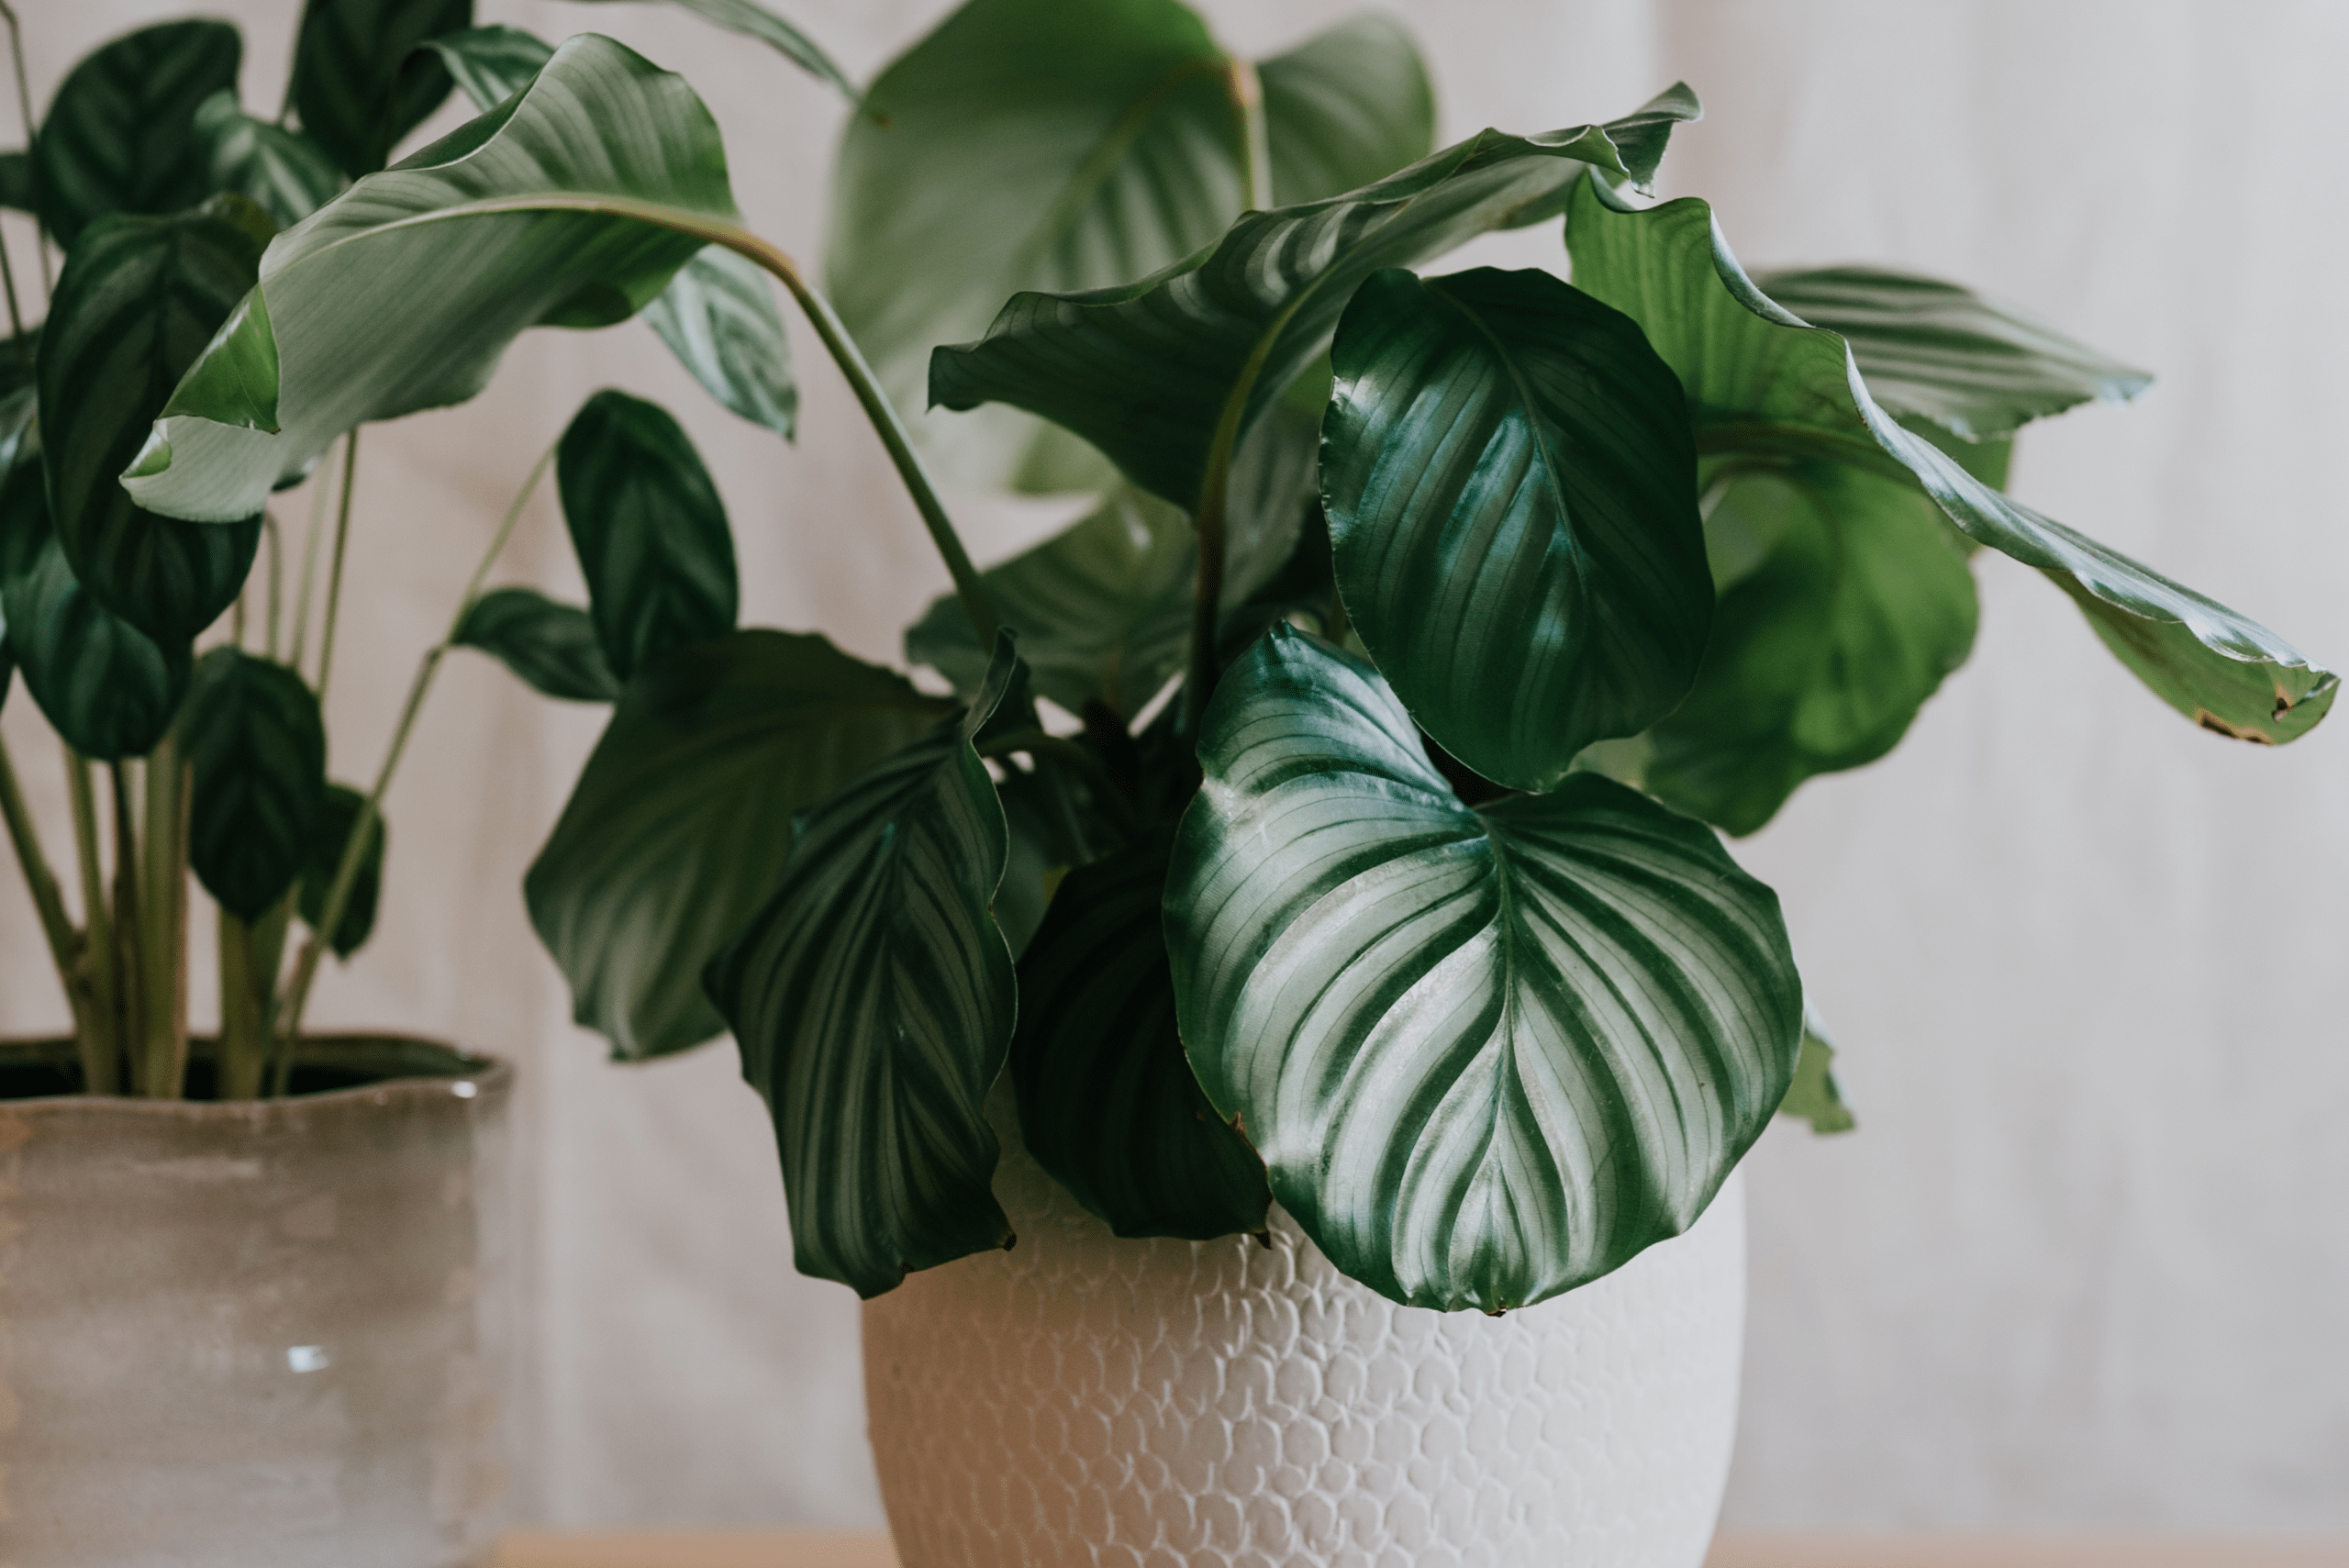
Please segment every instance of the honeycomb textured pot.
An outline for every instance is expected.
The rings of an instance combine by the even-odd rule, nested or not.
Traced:
[[[1400,1307],[1344,1276],[1277,1210],[1269,1250],[1250,1240],[1122,1241],[1077,1207],[1008,1138],[996,1187],[1019,1235],[1016,1247],[918,1273],[863,1308],[872,1437],[888,1514],[904,1568],[1699,1568],[1725,1485],[1734,1423],[1743,1311],[1743,1197],[1735,1175],[1696,1228],[1592,1285],[1501,1318]]]

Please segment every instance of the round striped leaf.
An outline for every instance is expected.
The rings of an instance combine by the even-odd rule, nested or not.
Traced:
[[[472,24],[473,0],[306,0],[296,39],[291,96],[304,130],[354,178],[384,169],[393,148],[442,103],[454,83],[440,58],[417,48],[428,39],[468,28]]]
[[[1709,830],[1598,774],[1575,773],[1554,793],[1465,808],[1429,762],[1408,716],[1369,665],[1278,626],[1221,683],[1199,737],[1206,782],[1179,828],[1164,905],[1182,1036],[1208,1096],[1243,1129],[1267,1163],[1273,1194],[1344,1272],[1400,1303],[1496,1311],[1535,1303],[1598,1277],[1691,1224],[1786,1095],[1798,1052],[1801,994],[1774,894],[1735,867]]]
[[[896,1287],[907,1273],[1012,1242],[1011,1227],[990,1190],[999,1148],[982,1103],[1002,1067],[1014,1021],[1013,961],[990,908],[1007,863],[1007,829],[993,782],[971,742],[1013,681],[1017,661],[1005,636],[981,696],[967,709],[846,784],[798,818],[795,846],[772,898],[707,968],[705,984],[740,1043],[745,1076],[768,1102],[777,1131],[797,1267],[808,1274],[842,1281],[868,1298]]]
[[[297,907],[303,920],[315,930],[324,917],[326,905],[366,798],[361,792],[341,784],[327,784],[302,872]],[[380,902],[388,829],[379,810],[337,927],[328,942],[338,959],[349,959],[371,936]]]
[[[1487,779],[1535,792],[1553,787],[1589,741],[1637,732],[1671,709],[1687,689],[1704,649],[1714,597],[1697,503],[1696,454],[1679,384],[1631,320],[1542,272],[1481,269],[1426,282],[1398,269],[1374,273],[1356,293],[1336,331],[1320,473],[1339,584],[1356,631],[1415,718],[1450,752]]]
[[[325,729],[317,699],[296,671],[223,646],[207,652],[197,666],[180,726],[182,748],[194,774],[189,823],[189,862],[200,883],[228,912],[247,922],[256,920],[281,899],[308,865],[326,802]]]
[[[110,213],[164,215],[198,203],[215,188],[194,126],[198,106],[218,91],[235,89],[241,55],[241,41],[234,25],[217,20],[186,20],[143,28],[110,41],[80,61],[61,83],[43,120],[33,153],[38,203],[47,228],[70,249],[88,224]]]
[[[740,417],[791,439],[795,436],[798,393],[791,373],[788,339],[766,274],[755,264],[734,251],[710,245],[690,260],[643,313],[646,320],[685,368],[719,403]]]
[[[233,90],[223,90],[207,98],[198,108],[193,124],[213,187],[245,196],[267,211],[279,228],[290,228],[336,196],[344,185],[341,172],[323,149],[304,134],[241,113]]]
[[[562,700],[610,702],[618,696],[619,686],[606,660],[593,623],[586,610],[553,601],[529,588],[510,587],[487,592],[471,606],[451,639],[453,645],[478,649],[500,660],[511,672],[542,695]]]
[[[552,55],[553,47],[528,31],[501,24],[469,28],[425,39],[420,47],[436,53],[458,87],[483,111],[490,110],[529,83]]]

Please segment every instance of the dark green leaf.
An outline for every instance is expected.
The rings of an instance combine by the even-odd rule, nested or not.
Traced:
[[[670,0],[712,23],[769,44],[807,72],[840,91],[853,105],[861,97],[853,83],[822,50],[800,29],[755,0]]]
[[[324,917],[326,904],[366,798],[361,792],[340,784],[328,784],[308,848],[298,902],[301,917],[315,929]],[[387,844],[387,826],[377,814],[340,918],[328,944],[339,959],[347,959],[366,942],[373,930],[378,910]]]
[[[768,1102],[777,1130],[796,1262],[803,1273],[846,1282],[867,1298],[896,1287],[906,1273],[1011,1242],[1011,1228],[989,1188],[998,1146],[981,1106],[1004,1062],[1014,1021],[1014,964],[990,909],[1007,862],[1006,826],[992,780],[971,743],[1013,680],[1017,661],[1007,634],[978,700],[802,814],[775,895],[707,968],[705,985],[736,1033],[746,1077]]]
[[[791,375],[788,339],[766,276],[757,265],[733,250],[712,245],[692,258],[644,312],[645,319],[699,383],[729,410],[789,439],[795,435],[797,392]]]
[[[555,602],[529,588],[508,587],[486,593],[470,607],[451,640],[455,645],[480,649],[503,662],[510,671],[542,695],[564,700],[614,702],[620,688],[605,657],[587,610]]]
[[[769,896],[792,846],[791,817],[930,729],[949,706],[919,694],[896,673],[850,659],[819,637],[754,629],[676,651],[644,669],[628,686],[524,886],[532,923],[571,983],[577,1021],[606,1035],[622,1058],[677,1051],[711,1038],[725,1027],[700,991],[701,966]]]
[[[0,207],[30,213],[38,213],[38,186],[35,167],[30,154],[22,150],[0,151]]]
[[[341,172],[323,149],[306,135],[241,113],[233,91],[223,89],[200,105],[193,123],[212,186],[250,198],[268,212],[279,228],[289,228],[339,195],[343,183]]]
[[[295,47],[292,97],[303,128],[353,179],[385,168],[392,148],[442,104],[454,83],[440,57],[417,49],[425,40],[471,28],[473,0],[306,0]]]
[[[255,921],[293,886],[310,859],[326,797],[325,732],[318,701],[297,672],[224,646],[210,651],[197,666],[180,728],[182,749],[193,770],[188,861],[200,883],[228,913],[245,921]]]
[[[194,126],[197,106],[217,91],[235,88],[241,54],[240,36],[229,22],[189,19],[144,28],[109,41],[76,64],[52,98],[34,150],[38,206],[50,231],[69,249],[90,222],[112,213],[162,215],[193,206],[213,189]]]
[[[1263,1163],[1240,1134],[1215,1115],[1183,1051],[1161,911],[1172,840],[1163,834],[1067,874],[1019,968],[1020,1010],[1009,1059],[1023,1140],[1041,1165],[1119,1236],[1205,1239],[1264,1229],[1270,1195]]]
[[[1481,269],[1426,283],[1399,269],[1375,273],[1357,290],[1335,334],[1333,397],[1324,422],[1321,482],[1340,585],[1355,630],[1420,726],[1478,774],[1518,789],[1553,788],[1586,743],[1642,730],[1681,700],[1702,656],[1714,598],[1697,504],[1697,461],[1679,384],[1630,319],[1542,272]]]
[[[145,511],[127,495],[116,477],[133,460],[178,380],[250,287],[273,228],[265,213],[239,196],[224,195],[169,218],[116,216],[91,225],[70,254],[58,284],[39,355],[40,417],[47,458],[50,512],[60,543],[80,583],[106,608],[162,643],[189,640],[209,625],[239,595],[258,547],[261,521],[257,515],[223,526],[191,523]]]
[[[1586,163],[1646,179],[1662,150],[1659,129],[1697,114],[1694,96],[1677,86],[1627,119],[1520,138],[1487,130],[1364,189],[1323,201],[1242,216],[1213,247],[1138,283],[1081,294],[1022,293],[1005,305],[982,341],[938,350],[930,361],[930,401],[956,410],[998,401],[1041,414],[1091,441],[1143,487],[1187,508],[1199,499],[1210,446],[1220,423],[1242,434],[1325,350],[1341,310],[1361,281],[1384,267],[1410,265],[1494,228],[1521,226],[1557,214]]]
[[[507,343],[529,325],[608,325],[649,303],[708,239],[736,228],[718,133],[707,110],[683,82],[607,39],[586,34],[567,41],[526,91],[386,172],[373,175],[269,250],[257,289],[182,384],[125,484],[145,506],[197,520],[224,521],[258,512],[276,483],[299,477],[339,435],[358,423],[467,400],[484,386]]]
[[[706,469],[676,420],[654,404],[607,389],[594,395],[574,417],[558,446],[557,474],[565,519],[588,584],[592,616],[609,670],[623,684],[649,661],[674,648],[723,636],[734,629],[738,603],[736,563],[726,515]]]
[[[1434,144],[1434,101],[1425,68],[1408,34],[1390,17],[1373,13],[1349,19],[1289,51],[1258,62],[1272,178],[1271,206],[1287,206],[1320,200],[1361,188],[1428,155]]]
[[[490,110],[529,83],[552,55],[554,48],[527,30],[501,25],[468,28],[441,37],[426,39],[420,47],[436,52],[456,85],[483,111]]]
[[[1342,1271],[1394,1299],[1420,1307],[1499,1310],[1540,1301],[1597,1277],[1692,1223],[1784,1097],[1798,1057],[1801,995],[1774,894],[1736,868],[1709,830],[1601,776],[1577,773],[1554,792],[1465,808],[1426,759],[1411,719],[1367,664],[1280,626],[1225,675],[1201,728],[1205,784],[1179,829],[1165,903],[1182,1036],[1208,1098],[1242,1127],[1269,1168],[1273,1194]]]
[[[1857,1122],[1844,1102],[1831,1067],[1834,1052],[1814,1014],[1806,1006],[1798,1059],[1791,1085],[1777,1114],[1808,1121],[1815,1134],[1825,1135],[1853,1130]]]

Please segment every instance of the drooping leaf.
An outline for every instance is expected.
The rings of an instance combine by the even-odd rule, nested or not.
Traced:
[[[850,659],[819,637],[751,629],[678,651],[644,669],[628,686],[524,885],[532,924],[571,984],[577,1021],[604,1034],[623,1059],[662,1054],[701,1043],[725,1028],[700,989],[701,967],[771,895],[792,845],[792,816],[929,730],[950,706],[918,692],[898,674]]]
[[[473,28],[424,39],[420,47],[437,54],[454,83],[483,112],[492,109],[529,83],[552,56],[555,48],[525,29],[501,25]]]
[[[699,457],[675,420],[655,404],[607,389],[588,399],[558,443],[557,477],[565,519],[588,585],[592,616],[608,670],[623,683],[652,658],[678,647],[723,636],[734,629],[739,593],[732,540],[723,506]]]
[[[1967,536],[2046,573],[2079,604],[2102,639],[2160,697],[2205,727],[2236,738],[2282,743],[2308,730],[2332,706],[2338,681],[2268,629],[1990,488],[1934,442],[1899,424],[1876,403],[1843,339],[1789,314],[1754,288],[1728,248],[1705,204],[1689,197],[1634,212],[1588,180],[1575,191],[1567,230],[1576,284],[1638,319],[1688,395],[1700,452],[1736,453],[1758,460],[1819,457],[1917,482]]]
[[[1170,1236],[1198,1240],[1264,1229],[1270,1198],[1263,1162],[1207,1100],[1184,1053],[1161,916],[1172,839],[1163,834],[1069,873],[1060,884],[1042,927],[1019,963],[1020,1014],[1009,1057],[1023,1140],[1044,1170],[1121,1237]]]
[[[1206,781],[1178,832],[1164,909],[1183,1038],[1208,1097],[1242,1128],[1269,1167],[1272,1193],[1344,1272],[1396,1300],[1431,1307],[1499,1310],[1537,1302],[1603,1274],[1692,1222],[1784,1097],[1798,1057],[1801,994],[1774,894],[1734,866],[1709,830],[1606,778],[1577,773],[1554,792],[1465,808],[1428,762],[1409,717],[1367,664],[1278,626],[1220,684],[1199,736]]]
[[[1808,1121],[1815,1134],[1827,1135],[1853,1130],[1857,1122],[1843,1100],[1831,1069],[1834,1051],[1814,1013],[1806,1006],[1798,1059],[1791,1085],[1777,1114]]]
[[[454,85],[450,72],[439,55],[417,48],[426,40],[472,27],[473,0],[306,0],[295,45],[292,96],[303,129],[353,178],[383,170],[396,144],[440,106]]]
[[[729,410],[789,439],[795,436],[797,393],[791,373],[788,339],[766,276],[757,265],[734,251],[710,245],[688,261],[644,312],[645,319],[696,380]]]
[[[1141,279],[1210,243],[1243,208],[1276,199],[1247,196],[1246,74],[1178,0],[1119,0],[1074,7],[1050,0],[972,0],[880,74],[841,142],[827,273],[837,306],[897,404],[910,412],[924,407],[931,348],[981,334],[1007,298],[1021,291],[1073,292]],[[1426,80],[1408,39],[1389,22],[1353,22],[1259,68],[1272,185],[1283,202],[1319,198],[1369,182],[1426,154],[1431,136]],[[917,417],[914,427],[936,462],[962,482],[1042,490],[1099,490],[1108,468],[1078,440],[1006,408],[974,416]]]
[[[1768,272],[1754,280],[1765,295],[1812,326],[1829,328],[1846,339],[1872,395],[1882,408],[1897,416],[1921,416],[1969,441],[2009,435],[2025,423],[2094,400],[2125,402],[2151,384],[2151,374],[2126,366],[2016,309],[1947,282],[1887,269],[1854,267]]]
[[[88,224],[111,213],[164,215],[195,204],[213,189],[194,124],[197,107],[216,92],[235,87],[242,52],[236,27],[217,20],[184,20],[147,27],[113,39],[81,60],[61,83],[44,117],[33,154],[37,206],[49,230],[70,250]]]
[[[611,702],[618,697],[620,686],[606,659],[587,610],[553,601],[529,588],[508,587],[484,594],[467,612],[451,640],[455,645],[478,649],[500,660],[516,675],[544,695],[570,701]]]
[[[256,920],[291,889],[309,861],[327,796],[325,730],[319,703],[298,673],[284,665],[224,646],[208,651],[197,665],[180,728],[181,746],[194,774],[189,823],[189,862],[200,883],[228,912],[245,921]]]
[[[843,785],[798,818],[794,847],[771,899],[707,968],[706,985],[740,1042],[745,1076],[767,1101],[775,1122],[798,1269],[848,1284],[867,1298],[896,1287],[907,1273],[1012,1242],[1010,1225],[989,1188],[998,1146],[981,1106],[1004,1062],[1014,1021],[1014,964],[990,909],[1006,864],[1006,827],[992,779],[971,743],[1013,680],[1017,661],[1006,634],[985,689],[971,706]]]
[[[805,32],[757,0],[670,0],[674,4],[713,23],[770,45],[817,79],[830,84],[853,105],[861,100],[853,82]]]
[[[327,784],[303,869],[297,908],[304,921],[316,930],[324,917],[327,901],[366,799],[362,792],[340,784]],[[328,944],[339,959],[347,959],[364,945],[373,929],[380,901],[388,828],[378,812],[341,916]]]
[[[1232,432],[1242,434],[1325,350],[1344,306],[1360,282],[1383,267],[1412,265],[1491,229],[1522,226],[1559,213],[1586,163],[1643,181],[1652,175],[1669,126],[1698,113],[1694,96],[1677,86],[1626,119],[1520,138],[1486,130],[1372,185],[1326,200],[1241,217],[1214,246],[1136,284],[1078,294],[1022,293],[1006,304],[981,341],[936,350],[930,363],[930,401],[954,410],[998,401],[1044,416],[1093,443],[1142,486],[1186,508],[1198,501],[1210,446],[1230,405]]]
[[[125,483],[142,505],[171,515],[214,522],[252,515],[279,480],[299,477],[336,437],[358,423],[467,400],[484,386],[507,343],[529,325],[608,325],[651,301],[681,265],[714,236],[738,232],[718,131],[707,110],[684,83],[608,39],[584,34],[567,41],[526,91],[389,171],[366,177],[325,212],[273,243],[263,258],[258,288],[184,379]]]
[[[241,113],[234,91],[225,89],[206,99],[196,111],[193,126],[212,187],[239,195],[262,206],[279,228],[290,228],[340,193],[342,174],[324,149],[306,135]]]
[[[126,494],[116,477],[134,458],[174,385],[252,284],[258,262],[273,230],[267,215],[244,198],[222,195],[195,209],[164,218],[117,215],[90,225],[69,255],[56,290],[39,357],[40,417],[47,461],[50,513],[60,544],[82,585],[109,610],[162,643],[191,640],[235,600],[256,554],[262,523],[256,515],[222,527],[193,523],[145,511]]]
[[[1397,269],[1374,273],[1356,292],[1335,334],[1333,395],[1323,426],[1322,487],[1340,585],[1355,630],[1419,724],[1477,773],[1517,789],[1549,790],[1589,741],[1638,732],[1680,702],[1703,652],[1714,599],[1697,503],[1697,459],[1679,384],[1629,318],[1542,272],[1481,269],[1426,282]]]

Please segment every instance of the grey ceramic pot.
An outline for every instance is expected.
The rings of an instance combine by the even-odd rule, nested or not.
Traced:
[[[510,1304],[508,1067],[419,1040],[321,1039],[303,1054],[289,1098],[248,1102],[157,1101],[56,1094],[42,1045],[0,1046],[0,1561],[15,1568],[445,1568],[486,1563],[502,1517]]]

